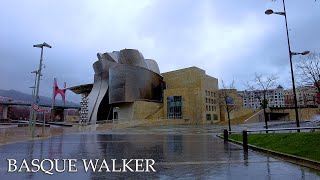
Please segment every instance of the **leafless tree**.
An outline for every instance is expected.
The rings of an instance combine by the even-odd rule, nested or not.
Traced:
[[[227,113],[228,123],[229,132],[231,131],[231,127],[230,114],[235,108],[236,107],[234,103],[235,99],[232,97],[232,93],[236,92],[234,84],[235,84],[234,80],[228,85],[227,86],[223,80],[221,80],[222,88],[219,93],[219,102],[220,106],[224,108],[225,109]]]
[[[267,94],[268,90],[272,89],[270,88],[275,88],[276,84],[276,79],[277,81],[278,77],[274,75],[267,75],[259,74],[255,73],[255,76],[251,83],[249,82],[246,83],[247,88],[254,94],[254,99],[259,99],[262,109],[263,107],[264,112],[264,116],[266,129],[268,129],[268,122],[267,124],[268,119],[266,111],[267,106],[268,108]],[[263,95],[262,100],[261,102],[261,96],[259,95],[262,90]]]
[[[297,77],[298,77],[301,84],[314,84],[316,88],[318,93],[320,93],[320,54],[314,52],[304,56],[299,57],[302,58],[298,62],[296,66],[296,70]]]

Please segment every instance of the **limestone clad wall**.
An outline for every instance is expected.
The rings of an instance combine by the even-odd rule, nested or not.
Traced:
[[[166,83],[166,89],[164,92],[164,100],[163,104],[164,116],[167,116],[167,97],[172,96],[182,96],[182,118],[195,124],[208,124],[213,122],[213,114],[217,115],[216,116],[216,121],[219,121],[220,117],[218,102],[218,79],[206,75],[205,71],[196,67],[187,68],[162,74],[163,79]],[[210,114],[211,119],[207,121],[207,114]]]
[[[133,105],[133,115],[132,119],[139,120],[143,119],[147,119],[148,117],[153,115],[157,113],[163,106],[162,103],[155,102],[141,101],[135,101]]]

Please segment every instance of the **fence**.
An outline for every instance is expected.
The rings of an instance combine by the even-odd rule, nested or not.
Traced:
[[[290,132],[295,131],[299,132],[302,130],[309,130],[309,132],[315,132],[316,130],[320,130],[320,126],[315,126],[317,127],[308,127],[290,128],[285,128],[267,129],[258,129],[252,130],[234,131],[230,131],[229,133],[227,129],[225,129],[223,135],[224,133],[224,140],[225,142],[229,141],[228,135],[231,134],[241,134],[242,132],[242,144],[245,151],[249,150],[248,149],[248,133],[260,133],[264,132],[269,133],[267,132],[272,132],[274,133],[278,131],[278,132],[282,131],[288,131]]]

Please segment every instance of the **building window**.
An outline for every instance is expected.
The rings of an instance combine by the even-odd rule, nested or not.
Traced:
[[[213,116],[213,120],[218,120],[218,115],[216,114],[212,114]]]
[[[206,89],[205,92],[206,96],[208,96],[208,91]]]
[[[211,120],[211,114],[206,114],[206,120]]]
[[[208,111],[208,105],[206,105],[206,111]]]
[[[206,98],[206,103],[208,103],[208,98]]]
[[[167,118],[170,119],[182,119],[182,97],[180,96],[170,96],[168,97],[167,98]]]

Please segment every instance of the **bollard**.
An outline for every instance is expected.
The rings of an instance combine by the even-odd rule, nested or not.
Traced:
[[[248,143],[247,132],[245,129],[243,132],[243,147],[244,151],[248,151]]]
[[[224,141],[227,142],[228,140],[228,130],[226,129],[224,129]]]

